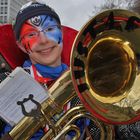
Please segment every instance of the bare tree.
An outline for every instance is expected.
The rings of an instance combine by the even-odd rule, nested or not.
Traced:
[[[140,1],[138,0],[104,0],[103,4],[102,4],[99,6],[94,6],[92,13],[95,14],[96,14],[105,10],[112,9],[125,9],[132,10],[134,6],[135,1]]]
[[[134,5],[132,8],[132,10],[140,14],[140,1],[139,0],[135,0]]]

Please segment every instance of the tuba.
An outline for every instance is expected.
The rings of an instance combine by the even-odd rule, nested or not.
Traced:
[[[132,123],[140,119],[140,96],[139,92],[140,74],[140,49],[139,45],[140,43],[139,39],[140,33],[140,16],[137,14],[130,11],[124,10],[110,10],[102,13],[91,19],[82,29],[79,33],[74,43],[75,44],[72,51],[71,60],[71,69],[73,84],[77,94],[80,99],[88,111],[94,116],[107,123],[114,124],[125,124]]]
[[[40,128],[47,124],[48,124],[50,128],[48,132],[43,136],[42,140],[57,139],[61,139],[65,134],[71,130],[74,130],[76,134],[75,139],[79,139],[80,135],[78,128],[74,123],[78,118],[84,117],[90,119],[100,130],[101,135],[100,140],[112,140],[114,136],[113,124],[127,124],[135,122],[140,119],[140,96],[139,92],[140,88],[139,84],[140,82],[140,33],[140,16],[132,11],[117,9],[115,10],[110,10],[103,12],[92,18],[85,24],[79,32],[74,42],[71,54],[70,70],[66,71],[54,84],[48,91],[50,96],[41,105],[40,109],[37,113],[37,116],[33,115],[30,117],[26,116],[15,126],[7,136],[8,137],[15,140],[27,140]],[[75,98],[80,99],[81,103],[75,106],[65,113],[61,113],[65,104],[74,99]],[[54,116],[59,115],[58,119],[54,120]]]

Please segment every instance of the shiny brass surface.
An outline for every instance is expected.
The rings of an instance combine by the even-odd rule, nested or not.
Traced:
[[[126,40],[125,39],[125,38],[114,31],[110,31],[109,34],[105,32],[100,35],[100,38],[95,43],[89,51],[89,55],[87,57],[87,63],[88,65],[86,75],[86,79],[91,88],[90,91],[92,95],[93,96],[100,101],[106,103],[114,103],[119,101],[123,99],[128,95],[128,91],[132,86],[133,81],[135,76],[136,76],[135,69],[136,71],[136,65],[135,55],[132,49],[131,43]]]
[[[59,119],[55,125],[55,128],[60,131],[60,135],[59,133],[54,139],[58,139],[58,140],[65,134],[71,130],[76,130],[77,134],[75,138],[73,139],[77,140],[78,139],[80,135],[78,134],[80,134],[78,128],[74,125],[73,125],[74,123],[77,119],[85,117],[86,118],[90,119],[95,125],[96,126],[100,129],[101,133],[100,140],[112,140],[114,137],[114,133],[113,131],[114,129],[112,125],[105,124],[97,119],[98,118],[95,118],[90,114],[86,111],[83,105],[79,105],[75,107],[74,107],[69,110]],[[51,128],[47,134],[46,132],[46,135],[40,140],[52,139],[54,137]],[[61,126],[63,125],[63,127],[59,127]],[[107,132],[109,133],[106,133]]]
[[[42,108],[42,117],[41,115],[39,119],[36,119],[32,117],[24,117],[12,130],[9,134],[15,140],[26,140],[30,139],[33,134],[38,130],[48,124],[50,129],[49,130],[42,138],[41,140],[57,139],[60,140],[61,137],[64,138],[68,131],[73,130],[76,132],[76,136],[72,139],[78,140],[76,139],[79,139],[80,135],[79,129],[73,124],[75,120],[82,117],[86,117],[92,120],[101,130],[101,139],[104,140],[108,137],[108,140],[112,140],[113,136],[112,133],[113,129],[114,128],[109,126],[111,125],[106,125],[90,115],[83,105],[79,105],[69,110],[65,113],[63,113],[62,117],[60,114],[63,112],[63,106],[73,98],[76,96],[75,90],[74,90],[71,78],[70,77],[70,71],[68,70],[59,78],[49,90],[50,98],[49,98],[41,104]],[[57,120],[58,121],[54,121],[53,118],[55,114],[56,114],[60,115]],[[111,132],[110,134],[105,137],[105,131],[107,131]]]
[[[20,123],[16,125],[10,133],[11,137],[15,140],[27,140],[40,128],[45,126],[45,124],[48,124],[52,130],[53,130],[54,130],[54,122],[51,121],[52,116],[54,115],[62,112],[64,104],[66,104],[71,98],[75,96],[75,92],[73,92],[73,89],[71,79],[69,78],[70,76],[70,71],[66,71],[55,83],[53,88],[52,86],[48,91],[50,94],[50,98],[47,99],[41,104],[42,108],[42,117],[39,118],[39,120],[32,117],[27,117],[23,118],[23,119]],[[56,134],[58,130],[55,130],[56,131],[52,133]],[[67,96],[62,96],[62,95],[66,95]]]
[[[84,105],[92,114],[94,116],[101,119],[102,121],[113,124],[125,124],[134,122],[140,119],[140,93],[139,95],[140,87],[140,38],[140,22],[135,19],[140,19],[140,15],[133,12],[126,10],[116,9],[114,10],[109,10],[99,14],[88,21],[79,32],[77,36],[73,45],[73,49],[71,55],[71,75],[74,85],[76,92]]]
[[[59,78],[49,90],[49,98],[41,104],[42,107],[40,119],[36,119],[32,117],[26,117],[18,124],[14,128],[10,133],[11,137],[15,140],[27,140],[39,129],[47,124],[49,125],[50,129],[41,140],[52,139],[59,139],[67,133],[70,129],[75,130],[77,134],[75,139],[79,139],[79,129],[73,124],[76,119],[83,117],[89,118],[91,120],[100,128],[101,134],[101,140],[112,140],[114,136],[112,125],[106,123],[117,124],[126,124],[140,119],[140,93],[139,95],[140,87],[140,61],[138,56],[140,56],[140,34],[139,21],[134,21],[134,29],[126,29],[130,17],[134,16],[140,19],[140,16],[135,13],[125,10],[108,10],[94,17],[86,23],[78,34],[73,45],[71,56],[71,64],[70,69]],[[65,113],[63,113],[63,106],[73,98],[78,96],[79,97],[83,105],[79,105],[71,109]],[[56,121],[54,119],[55,114],[59,116]],[[99,121],[100,118],[103,122]]]

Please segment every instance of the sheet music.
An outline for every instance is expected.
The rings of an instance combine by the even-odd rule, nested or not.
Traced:
[[[34,96],[34,100],[39,101],[37,102],[41,103],[48,98],[48,96],[47,92],[44,87],[43,87],[36,81],[26,72],[22,69],[22,68],[18,67],[0,84],[0,117],[3,119],[12,126],[13,126],[19,122],[24,116],[22,112],[21,107],[20,105],[17,105],[17,101],[23,101],[24,98],[28,98],[30,93],[31,94]],[[28,101],[25,105],[25,107],[28,113],[31,109],[32,109],[36,107],[36,105],[30,101]]]

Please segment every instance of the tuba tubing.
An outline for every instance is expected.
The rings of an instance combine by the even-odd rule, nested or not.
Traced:
[[[59,139],[69,131],[71,131],[68,129],[74,130],[76,133],[76,137],[75,135],[74,140],[79,139],[80,134],[78,128],[74,125],[73,124],[74,121],[81,117],[85,117],[88,118],[94,122],[99,128],[101,132],[101,138],[102,140],[109,139],[107,140],[112,140],[114,136],[113,130],[113,126],[111,125],[104,124],[104,123],[99,121],[98,119],[94,117],[86,110],[82,104],[79,105],[69,110],[55,123],[51,121],[53,115],[61,113],[63,110],[63,106],[72,99],[72,98],[77,96],[74,89],[71,78],[70,77],[70,70],[68,70],[60,77],[48,91],[50,97],[44,101],[41,105],[42,109],[42,115],[37,119],[33,117],[25,117],[10,131],[8,136],[9,140],[29,140],[33,135],[36,131],[48,124],[50,128],[48,132],[41,138],[41,140],[52,139]],[[109,134],[105,134],[106,131],[110,132]],[[1,139],[3,140],[7,140],[7,138],[5,139]]]
[[[48,89],[49,98],[44,101],[41,105],[41,113],[39,118],[29,117],[25,117],[13,128],[9,134],[13,140],[28,140],[39,128],[44,127],[47,123],[51,129],[50,136],[53,132],[55,138],[56,136],[66,125],[62,123],[57,129],[55,123],[52,119],[55,114],[59,114],[63,112],[63,106],[67,103],[73,98],[78,96],[86,109],[88,110],[87,112],[92,115],[106,123],[105,126],[109,126],[106,124],[127,124],[135,122],[140,119],[140,99],[139,89],[140,77],[140,51],[139,47],[140,41],[140,15],[127,10],[116,9],[114,10],[110,10],[103,12],[89,20],[84,26],[78,34],[74,42],[71,54],[71,61],[70,70],[66,71],[54,84],[50,89]],[[104,132],[108,132],[108,130]]]
[[[38,119],[36,119],[33,117],[25,117],[10,131],[9,135],[10,135],[12,139],[17,140],[27,140],[40,128],[45,126],[45,124],[47,124],[51,126],[54,131],[52,122],[50,121],[52,116],[57,113],[59,113],[63,111],[63,106],[76,95],[72,85],[72,81],[70,77],[70,71],[68,70],[56,81],[52,87],[48,90],[50,97],[47,99],[41,104],[44,115]],[[46,119],[46,118],[49,120],[48,122]]]

